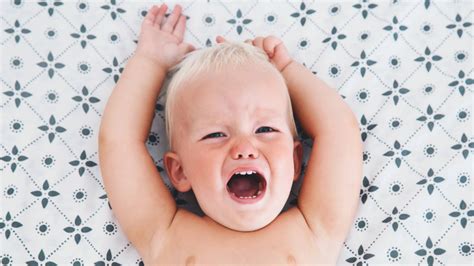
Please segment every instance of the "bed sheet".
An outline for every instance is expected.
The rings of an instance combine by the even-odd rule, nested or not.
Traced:
[[[292,56],[333,87],[350,106],[359,120],[364,146],[364,174],[360,194],[360,206],[337,264],[473,264],[473,211],[472,159],[474,144],[472,135],[473,65],[472,35],[473,5],[471,1],[286,1],[209,1],[167,2],[170,7],[180,2],[188,19],[185,40],[197,47],[213,46],[217,35],[241,41],[258,36],[275,35],[284,41]],[[141,22],[149,7],[158,1],[121,1],[1,0],[0,5],[1,48],[0,97],[0,184],[0,260],[3,265],[16,265],[31,262],[82,265],[96,263],[144,264],[142,259],[124,235],[108,203],[98,163],[98,131],[104,107],[127,61],[135,49]],[[179,206],[201,214],[192,193],[177,193],[170,185],[163,168],[162,154],[167,147],[164,126],[164,101],[161,97],[157,102],[154,123],[146,143],[151,155]],[[302,179],[293,188],[284,210],[294,205]],[[312,144],[305,137],[305,163]]]

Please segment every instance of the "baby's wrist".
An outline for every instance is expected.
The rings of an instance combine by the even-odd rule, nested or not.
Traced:
[[[159,71],[166,73],[168,70],[167,68],[155,60],[146,55],[142,54],[138,52],[135,52],[132,57],[135,60],[141,61],[153,68],[155,68]]]

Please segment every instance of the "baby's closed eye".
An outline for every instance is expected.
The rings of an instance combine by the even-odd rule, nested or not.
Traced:
[[[261,126],[263,127],[258,128],[255,133],[268,133],[277,132],[279,131],[271,127],[265,126]],[[215,133],[211,133],[202,138],[202,139],[215,138],[224,137],[226,136],[225,133],[221,132],[213,132]]]

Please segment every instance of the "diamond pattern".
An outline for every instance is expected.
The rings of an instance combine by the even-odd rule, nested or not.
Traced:
[[[355,218],[353,229],[345,241],[338,264],[467,264],[473,261],[473,212],[472,152],[474,148],[472,133],[472,7],[470,1],[382,1],[363,0],[359,1],[277,1],[271,2],[187,1],[181,3],[188,18],[186,40],[197,47],[213,46],[217,35],[241,41],[272,34],[284,40],[290,54],[338,91],[359,119],[364,145],[364,173],[359,210]],[[110,0],[96,1],[27,1],[20,0],[0,2],[1,51],[0,102],[0,171],[1,175],[0,234],[0,256],[3,264],[10,265],[27,262],[83,265],[97,263],[143,264],[142,260],[125,237],[109,205],[98,166],[97,135],[104,106],[126,63],[135,50],[141,21],[152,3]],[[199,214],[200,210],[192,193],[177,193],[171,186],[163,169],[162,155],[167,148],[164,126],[164,98],[159,98],[156,107],[155,118],[147,144],[157,166],[179,205]],[[295,205],[302,178],[294,186],[284,210]],[[312,145],[311,141],[304,140],[305,165]]]

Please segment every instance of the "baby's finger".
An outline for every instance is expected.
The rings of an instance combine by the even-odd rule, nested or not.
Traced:
[[[157,14],[160,9],[155,5],[154,5],[148,10],[147,14],[144,19],[143,23],[149,24],[152,25],[154,24],[156,17]]]
[[[181,15],[175,28],[173,32],[173,35],[177,37],[180,43],[181,42],[182,42],[185,31],[186,17],[183,15]]]
[[[168,32],[172,32],[175,25],[180,16],[181,10],[182,9],[180,5],[178,4],[177,4],[170,15],[169,15],[167,20],[164,25],[163,24],[162,30]]]
[[[226,41],[226,39],[225,39],[221,36],[218,35],[216,38],[217,43],[227,42]]]
[[[156,25],[160,26],[162,23],[162,21],[165,15],[167,9],[167,5],[166,4],[162,4],[164,5],[160,6],[158,13],[156,16],[154,23]]]
[[[258,37],[253,40],[253,45],[257,47],[262,49],[263,51],[263,37]]]
[[[274,36],[269,36],[263,40],[263,47],[264,51],[266,51],[269,56],[272,57],[275,51],[274,51],[275,49],[282,41],[278,38]]]

